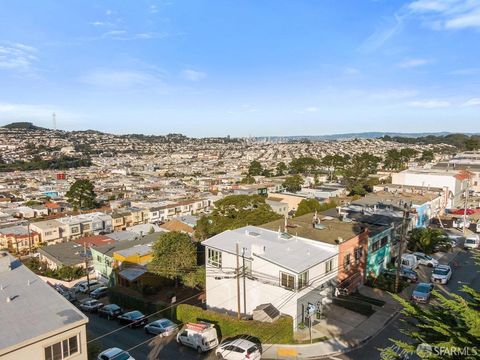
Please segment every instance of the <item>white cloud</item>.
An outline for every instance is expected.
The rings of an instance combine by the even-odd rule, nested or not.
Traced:
[[[149,8],[149,12],[152,13],[157,13],[158,11],[158,7],[155,5],[151,5]]]
[[[480,98],[472,98],[462,104],[463,107],[480,106]]]
[[[117,89],[148,88],[155,87],[164,88],[165,85],[161,76],[157,74],[145,71],[127,70],[95,70],[81,77],[79,80],[84,83],[97,87]]]
[[[318,112],[320,110],[316,107],[312,106],[313,107],[309,107],[304,110],[307,112],[312,112],[310,113],[314,112]]]
[[[361,45],[359,49],[363,52],[372,52],[380,48],[392,37],[399,32],[403,24],[403,16],[395,14],[393,21],[378,29],[367,38]]]
[[[412,107],[430,109],[441,108],[445,108],[451,106],[451,103],[448,101],[436,99],[427,99],[425,100],[413,101],[407,104]]]
[[[356,75],[360,73],[360,71],[356,68],[350,67],[348,67],[344,69],[344,73],[348,75]]]
[[[8,43],[6,44],[0,44],[0,69],[12,70],[25,71],[30,70],[32,63],[37,60],[36,54],[37,50],[33,47],[26,45],[18,43],[14,43],[12,44]]]
[[[423,21],[436,30],[475,28],[480,27],[480,2],[477,0],[418,0],[410,3],[407,8],[410,10],[413,15],[419,15]]]
[[[181,72],[182,79],[183,78],[190,81],[199,81],[207,77],[207,74],[204,72],[194,70],[190,69],[186,69]]]
[[[405,68],[410,68],[422,66],[430,63],[431,61],[424,59],[409,59],[397,64],[398,67]]]

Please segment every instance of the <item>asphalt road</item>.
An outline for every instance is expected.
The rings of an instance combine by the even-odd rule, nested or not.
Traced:
[[[401,315],[387,325],[387,327],[375,337],[362,347],[342,355],[338,355],[324,358],[324,359],[339,360],[389,360],[381,358],[379,349],[391,347],[395,350],[394,344],[388,339],[392,338],[407,341],[410,339],[400,331],[406,329],[406,325],[401,320],[405,318]],[[444,288],[451,292],[462,295],[461,289],[463,285],[468,285],[473,288],[480,291],[480,269],[474,262],[471,252],[462,251],[457,254],[456,259],[460,265],[457,269],[453,269],[452,277],[447,285],[435,285],[439,289]],[[422,280],[428,279],[432,270],[422,266],[419,272]],[[409,360],[419,359],[415,354],[406,354]]]
[[[201,355],[197,354],[196,350],[177,345],[174,336],[166,338],[150,335],[145,333],[142,327],[135,329],[131,329],[127,327],[114,333],[89,344],[90,347],[92,343],[98,344],[99,349],[102,351],[112,347],[118,347],[129,352],[136,360],[155,360],[159,359],[164,360],[168,360],[172,359],[179,360],[209,360],[215,358],[213,352]],[[95,314],[87,314],[90,320],[87,326],[87,330],[90,341],[91,340],[108,333],[121,327],[117,321],[102,318]]]

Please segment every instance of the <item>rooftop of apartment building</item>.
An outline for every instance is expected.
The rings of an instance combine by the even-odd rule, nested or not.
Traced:
[[[66,242],[42,247],[37,250],[39,253],[58,265],[65,266],[75,266],[81,264],[85,261],[85,256],[90,256],[87,254],[89,253],[85,254],[83,245],[77,243],[72,241],[73,242]]]
[[[19,347],[26,345],[73,327],[88,323],[88,318],[79,310],[31,271],[17,259],[3,251],[0,255],[0,283],[2,290],[2,306],[0,306],[0,318],[2,322],[0,329],[0,356]]]
[[[131,248],[137,245],[146,245],[155,242],[162,233],[154,233],[142,237],[138,239],[129,241],[125,241],[117,242],[112,244],[99,246],[94,248],[94,250],[111,257],[114,254],[112,253]]]
[[[378,191],[379,192],[370,193],[366,195],[366,196],[352,202],[352,204],[358,205],[369,206],[373,206],[378,205],[387,206],[391,205],[391,206],[399,208],[403,208],[405,203],[415,205],[420,205],[430,201],[440,196],[438,192],[421,191],[413,192],[404,191],[402,192]]]
[[[347,222],[340,220],[335,216],[326,215],[323,213],[317,213],[318,224],[314,228],[315,214],[311,213],[296,217],[288,220],[286,230],[288,233],[293,235],[308,239],[335,245],[342,241],[346,241],[355,237],[364,232],[366,226],[356,222]],[[260,226],[260,227],[274,231],[283,230],[285,229],[285,219],[281,219]]]
[[[245,256],[249,258],[254,254],[255,256],[295,272],[300,273],[312,267],[337,255],[338,251],[335,247],[328,244],[316,243],[302,237],[293,235],[289,233],[273,231],[265,228],[252,226],[248,226],[234,230],[227,230],[202,242],[203,245],[233,254],[236,254],[236,245],[237,243],[241,251],[245,247]]]

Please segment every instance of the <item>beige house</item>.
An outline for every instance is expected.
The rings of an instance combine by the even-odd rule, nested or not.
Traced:
[[[42,243],[51,244],[62,242],[63,238],[63,230],[64,224],[59,221],[55,220],[47,220],[45,221],[33,222],[30,226],[31,231],[34,231],[40,235],[40,240]]]
[[[27,268],[18,260],[7,253],[3,252],[0,255],[0,282],[3,286],[3,302],[0,308],[0,317],[2,325],[0,329],[0,359],[5,360],[17,360],[21,359],[36,360],[52,360],[57,359],[88,360],[87,348],[86,325],[89,319],[66,299]],[[31,326],[33,321],[36,326]]]

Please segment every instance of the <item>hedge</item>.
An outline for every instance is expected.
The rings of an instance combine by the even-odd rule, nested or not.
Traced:
[[[209,322],[215,324],[220,337],[225,338],[234,337],[240,335],[248,335],[253,338],[255,338],[262,343],[279,344],[287,344],[293,342],[293,319],[289,316],[282,316],[276,321],[272,323],[265,323],[252,320],[238,320],[233,317],[209,310],[204,310],[198,307],[186,304],[179,304],[176,308],[176,316],[177,320],[183,323],[203,321]]]
[[[373,314],[375,312],[374,311],[371,304],[356,299],[340,298],[333,298],[333,304],[340,306],[363,315],[369,316]]]
[[[116,287],[109,288],[108,293],[110,303],[114,303],[126,309],[133,309],[141,311],[146,314],[151,314],[165,309],[168,305],[163,302],[154,303],[146,300],[134,291],[130,289],[118,286]],[[171,312],[167,310],[161,313],[162,316],[169,317]]]

